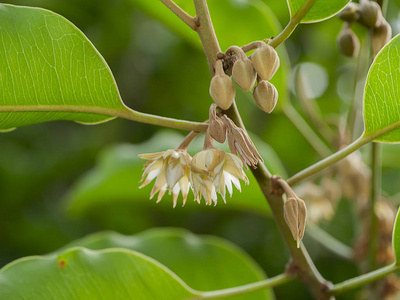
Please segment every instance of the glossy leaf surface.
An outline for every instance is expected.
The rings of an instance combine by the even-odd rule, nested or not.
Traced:
[[[115,116],[116,111],[129,111],[122,102],[113,76],[107,64],[91,43],[80,30],[63,17],[50,11],[38,8],[23,7],[0,4],[0,23],[1,45],[0,58],[0,129],[5,130],[16,127],[54,120],[70,120],[85,123],[96,123],[108,120]]]
[[[121,249],[110,249],[99,251],[95,251],[82,248],[73,248],[65,251],[58,255],[23,258],[11,263],[0,270],[0,298],[17,300],[22,299],[38,300],[69,299],[83,300],[100,299],[114,299],[118,300],[129,299],[182,299],[191,297],[195,294],[175,274],[159,263],[139,253]]]
[[[140,252],[155,259],[170,269],[192,288],[203,291],[217,290],[246,284],[265,279],[263,272],[247,254],[237,247],[229,242],[213,236],[199,236],[182,229],[166,228],[159,228],[150,230],[131,236],[122,235],[114,232],[102,232],[93,234],[73,242],[65,247],[82,246],[91,249],[124,248]],[[265,290],[248,295],[235,297],[231,299],[272,299],[272,293]]]

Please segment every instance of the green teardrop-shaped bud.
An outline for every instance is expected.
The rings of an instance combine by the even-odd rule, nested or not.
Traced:
[[[360,17],[358,21],[363,25],[369,28],[373,28],[377,26],[378,26],[382,19],[382,14],[381,9],[378,3],[371,1],[362,1],[359,7]]]
[[[372,41],[373,55],[376,56],[379,51],[389,42],[392,36],[392,29],[389,23],[384,19],[383,19],[378,27],[374,28],[372,34]]]
[[[250,58],[257,73],[261,79],[266,80],[270,80],[274,75],[278,69],[280,64],[279,57],[275,49],[271,46],[265,44],[254,51]]]
[[[220,75],[216,74],[211,80],[210,89],[209,91],[211,96],[214,101],[221,109],[225,110],[229,108],[233,102],[235,95],[235,88],[233,83],[230,77],[226,75]]]
[[[339,11],[338,17],[344,21],[348,22],[352,22],[357,21],[360,16],[359,11],[359,6],[357,3],[351,2],[340,12]]]
[[[232,75],[234,80],[238,86],[242,89],[246,91],[250,91],[254,85],[257,77],[257,74],[253,66],[253,65],[252,61],[246,58],[247,59],[240,59],[235,62],[232,71]]]
[[[278,97],[278,92],[274,85],[269,82],[265,80],[259,82],[253,92],[253,97],[257,105],[263,110],[268,113],[271,113],[275,107],[277,103]]]
[[[359,40],[352,30],[348,28],[344,28],[340,33],[337,39],[337,45],[339,50],[342,54],[346,56],[353,57],[357,56],[358,52],[359,52],[360,44]]]

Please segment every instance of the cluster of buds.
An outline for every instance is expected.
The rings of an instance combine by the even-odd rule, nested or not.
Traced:
[[[262,41],[257,41],[245,46],[242,48],[235,46],[228,48],[226,52],[219,55],[215,65],[215,74],[211,81],[210,88],[210,94],[214,101],[221,109],[226,110],[232,105],[235,97],[235,88],[230,76],[232,76],[236,84],[245,91],[251,91],[257,80],[257,84],[253,91],[253,97],[257,105],[267,113],[271,113],[276,105],[278,98],[278,92],[274,85],[269,82],[278,69],[280,64],[279,57],[274,48]],[[244,50],[251,50],[255,48],[254,53],[249,57],[247,57]]]
[[[338,37],[337,41],[339,50],[346,56],[354,57],[358,54],[360,42],[355,34],[350,27],[353,22],[357,22],[371,31],[372,37],[372,45],[374,58],[380,50],[390,39],[392,34],[392,30],[390,25],[383,16],[380,5],[373,1],[365,0],[361,0],[359,4],[351,2],[337,15],[345,22],[345,24]]]
[[[144,181],[140,188],[145,186],[156,179],[150,195],[151,200],[158,192],[158,203],[167,191],[173,194],[173,206],[176,206],[179,194],[182,193],[183,205],[185,205],[190,187],[194,195],[194,200],[200,203],[202,196],[207,205],[217,204],[217,192],[221,195],[225,203],[226,197],[226,188],[231,197],[234,185],[240,192],[241,188],[240,180],[248,184],[248,179],[243,170],[243,165],[250,165],[254,167],[262,159],[251,140],[245,131],[237,126],[225,115],[218,116],[216,112],[217,105],[213,104],[210,109],[209,126],[205,138],[203,151],[199,152],[192,157],[187,153],[187,148],[197,133],[190,133],[177,149],[156,153],[139,155],[139,157],[148,160],[144,166],[144,172],[141,181]],[[223,144],[227,137],[232,154],[213,147],[213,139]]]

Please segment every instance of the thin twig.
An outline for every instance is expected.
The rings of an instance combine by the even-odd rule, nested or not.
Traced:
[[[337,295],[347,291],[364,285],[385,277],[390,274],[395,272],[400,271],[400,267],[394,263],[393,264],[379,269],[363,275],[356,277],[335,285],[333,287],[330,291],[330,295]]]
[[[176,119],[138,112],[127,107],[120,109],[111,108],[95,106],[73,105],[0,105],[0,112],[71,112],[88,113],[104,115],[110,117],[109,120],[118,117],[138,122],[184,130],[203,132],[207,130],[208,126],[207,124]]]
[[[268,44],[273,47],[275,48],[277,47],[289,37],[293,32],[302,19],[312,7],[316,0],[306,0],[302,6],[297,12],[290,20],[288,24],[280,34],[269,42]]]
[[[293,279],[293,276],[286,274],[281,274],[274,277],[268,279],[253,283],[241,286],[220,290],[206,292],[202,292],[198,297],[191,298],[192,300],[209,299],[214,299],[230,297],[249,293],[264,289],[271,288],[285,283]]]
[[[193,30],[195,30],[196,32],[197,27],[195,22],[194,17],[191,16],[175,3],[174,1],[170,0],[159,0],[167,7],[179,18]]]

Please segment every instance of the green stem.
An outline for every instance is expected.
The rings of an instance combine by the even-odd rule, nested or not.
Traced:
[[[377,242],[378,234],[378,220],[375,211],[375,203],[379,198],[381,182],[381,148],[379,144],[373,142],[371,146],[372,146],[371,157],[371,169],[372,173],[371,184],[370,205],[369,209],[370,215],[370,222],[369,235],[370,239],[369,244],[369,266],[370,270],[376,268],[377,264],[376,257],[378,249],[378,240]]]
[[[230,297],[249,293],[264,289],[271,288],[285,283],[293,279],[293,277],[286,274],[281,274],[274,277],[261,281],[241,286],[220,290],[205,292],[201,292],[199,296],[190,299],[214,299]]]
[[[313,165],[301,171],[290,178],[286,181],[291,185],[293,185],[304,179],[309,177],[330,166],[335,163],[344,158],[348,155],[357,150],[366,144],[383,135],[391,131],[400,127],[400,120],[386,127],[380,129],[372,133],[362,135],[362,136],[346,147]]]
[[[280,34],[267,44],[275,48],[277,47],[289,37],[293,32],[302,19],[312,7],[316,0],[306,0],[302,6],[297,12],[294,16],[292,16],[288,24]]]
[[[293,106],[289,104],[283,107],[283,111],[290,120],[297,128],[317,152],[320,156],[324,157],[329,156],[332,152],[320,138],[307,123],[299,113],[295,110]]]
[[[316,225],[308,223],[306,228],[306,232],[307,236],[313,239],[319,243],[327,249],[341,257],[349,260],[353,258],[353,249],[348,246],[344,244]]]
[[[144,113],[138,112],[126,107],[125,109],[117,109],[101,107],[91,106],[67,105],[22,105],[10,106],[4,105],[6,106],[0,106],[0,112],[67,112],[90,113],[110,116],[110,119],[118,117],[138,122],[185,130],[196,131],[202,132],[207,130],[208,125],[203,123],[193,122],[163,117]]]
[[[400,271],[400,267],[394,263],[393,264],[379,269],[363,275],[356,277],[335,285],[330,291],[330,295],[337,295],[352,289],[359,287],[377,280],[382,278],[390,274],[395,272]]]
[[[171,0],[159,0],[167,7],[179,18],[187,25],[188,25],[191,29],[196,30],[196,26],[197,27],[195,23],[194,18],[187,13],[173,1]]]

